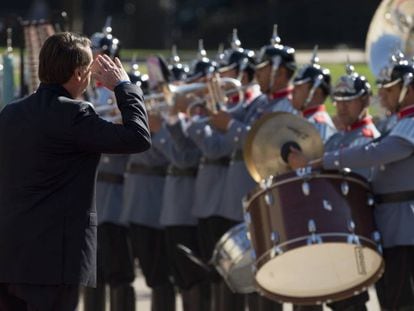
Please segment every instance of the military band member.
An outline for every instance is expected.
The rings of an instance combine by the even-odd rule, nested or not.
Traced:
[[[293,88],[291,84],[291,80],[296,69],[295,55],[295,51],[292,47],[286,46],[281,44],[281,40],[277,32],[277,25],[275,25],[272,38],[271,37],[270,44],[262,47],[259,53],[256,69],[256,77],[261,89],[262,93],[266,94],[268,98],[268,102],[267,106],[259,109],[265,111],[281,111],[296,114],[297,112],[293,107],[291,103],[291,95]]]
[[[242,216],[242,197],[248,193],[254,187],[255,183],[247,172],[245,165],[242,158],[242,150],[246,134],[254,123],[263,113],[272,111],[276,107],[282,111],[295,112],[287,98],[290,92],[285,92],[292,74],[288,68],[294,68],[294,59],[293,50],[283,46],[271,47],[266,46],[261,50],[263,51],[258,60],[264,65],[260,68],[264,68],[269,64],[266,59],[270,55],[278,55],[278,66],[274,75],[278,76],[276,90],[280,86],[284,91],[278,94],[281,96],[269,101],[266,94],[259,95],[238,106],[237,108],[229,113],[221,111],[211,117],[210,123],[218,130],[223,133],[224,143],[232,147],[232,160],[226,178],[226,193],[223,193],[222,204],[233,209],[233,214]],[[258,298],[253,295],[249,295],[248,300],[248,305],[251,310],[282,310],[282,305],[263,297]],[[269,78],[263,73],[261,77],[257,76],[262,90],[267,90]],[[250,78],[248,74],[245,76],[250,83]]]
[[[331,91],[331,78],[329,70],[320,66],[316,48],[310,64],[306,65],[300,69],[294,79],[294,88],[292,96],[292,104],[294,108],[301,112],[304,118],[305,118],[316,127],[324,143],[336,132],[336,129],[331,118],[327,112],[324,103]]]
[[[385,264],[385,272],[377,285],[377,293],[382,310],[414,310],[414,292],[413,288],[414,274],[413,264],[414,260],[414,213],[413,209],[414,201],[412,179],[414,164],[414,159],[413,155],[414,143],[413,127],[414,123],[414,87],[413,83],[414,69],[406,60],[405,64],[396,64],[391,68],[386,89],[392,105],[392,113],[398,113],[398,121],[389,134],[381,139],[365,145],[325,153],[323,158],[308,163],[314,167],[322,166],[327,169],[356,168],[364,168],[374,166],[374,173],[371,181],[372,189],[375,195],[376,208],[374,210],[376,222],[382,237],[383,253]],[[305,165],[307,161],[297,150],[293,150],[289,156],[289,162],[293,169]]]
[[[124,184],[124,207],[121,217],[123,221],[129,225],[129,231],[133,255],[138,261],[147,285],[151,290],[151,311],[175,311],[175,290],[171,280],[166,248],[165,230],[160,223],[160,218],[163,196],[161,195],[163,191],[167,169],[169,163],[163,154],[154,147],[147,151],[143,153],[131,155],[128,161]],[[140,86],[144,94],[148,94],[148,82],[145,75],[139,73],[137,64],[133,64],[130,74],[131,82]]]
[[[388,85],[389,76],[393,66],[400,63],[400,61],[403,65],[406,60],[404,55],[401,51],[397,50],[390,56],[389,63],[381,69],[376,81],[378,89],[378,98],[381,109],[385,110],[384,116],[375,123],[378,129],[383,135],[388,134],[398,121],[398,115],[392,112],[392,102],[390,102],[389,95],[386,89]]]
[[[84,301],[85,311],[96,311],[105,310],[106,292],[105,287],[109,284],[109,299],[112,310],[135,310],[135,297],[134,290],[131,284],[135,277],[133,261],[127,229],[127,224],[121,221],[122,206],[123,202],[122,197],[124,178],[128,157],[121,155],[103,155],[98,170],[96,193],[96,204],[98,212],[98,235],[97,258],[97,289],[86,288],[84,292]],[[92,51],[95,57],[100,54],[105,54],[113,58],[119,56],[119,40],[112,36],[110,26],[107,22],[102,33],[96,33],[91,37]],[[115,100],[114,93],[97,82],[94,97],[90,98],[96,107],[113,104]]]
[[[167,172],[163,194],[163,199],[160,222],[166,229],[167,255],[175,285],[179,288],[183,303],[184,311],[194,310],[209,311],[210,296],[206,281],[207,273],[202,268],[191,261],[177,246],[182,245],[192,250],[196,256],[200,256],[198,240],[197,220],[192,214],[194,200],[195,182],[197,174],[197,168],[202,153],[189,138],[184,135],[183,128],[186,122],[183,107],[188,108],[185,104],[177,103],[179,101],[186,101],[186,98],[176,95],[176,103],[171,112],[167,122],[163,122],[159,115],[150,116],[150,127],[153,133],[153,145],[164,154],[170,163]]]

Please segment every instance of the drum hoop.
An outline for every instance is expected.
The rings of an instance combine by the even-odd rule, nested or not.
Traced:
[[[273,300],[285,303],[293,303],[299,305],[317,304],[328,303],[348,298],[359,293],[377,281],[382,275],[384,271],[384,261],[382,257],[381,264],[377,271],[368,279],[360,284],[344,291],[327,295],[308,297],[302,297],[286,296],[270,292],[260,286],[254,276],[255,283],[255,287],[265,296]],[[302,241],[307,241],[312,235],[308,235],[290,240],[273,247],[267,251],[258,259],[254,262],[253,267],[255,277],[258,271],[257,267],[261,268],[263,259],[267,256],[277,247],[285,247],[290,244]],[[378,251],[375,242],[369,239],[359,235],[354,235],[359,238],[363,247],[367,247],[376,251],[380,255],[382,255]],[[317,236],[324,237],[347,238],[352,234],[340,233],[322,233]],[[279,255],[275,252],[270,259],[271,259]],[[335,243],[330,241],[325,243]],[[324,242],[320,243],[324,244]]]
[[[231,228],[223,234],[223,235],[218,241],[215,246],[214,250],[221,248],[222,245],[226,243],[229,238],[235,234],[233,233],[239,232],[244,228],[245,228],[247,233],[247,229],[248,230],[246,225],[243,221],[242,223],[236,225]]]
[[[245,223],[241,223],[237,225],[236,225],[227,231],[220,239],[216,244],[211,259],[211,261],[216,267],[221,265],[218,264],[217,258],[223,245],[228,241],[230,237],[234,235],[234,233],[239,232],[240,232],[242,228],[246,228],[246,234],[248,231],[248,229]],[[232,259],[236,260],[242,258],[243,254],[242,255]],[[252,250],[251,243],[250,246],[246,251],[247,252]],[[250,240],[247,235],[248,240],[250,241]]]
[[[340,292],[327,295],[316,296],[312,297],[302,297],[286,296],[273,293],[268,291],[260,286],[256,280],[256,278],[254,279],[255,285],[256,290],[266,297],[272,300],[282,303],[291,303],[297,305],[321,305],[324,303],[331,303],[337,301],[343,300],[359,294],[367,290],[369,286],[370,286],[379,280],[383,274],[385,265],[383,259],[381,264],[377,271],[368,279],[364,282],[345,291]]]
[[[308,239],[312,237],[311,235],[307,235],[292,239],[276,245],[269,249],[261,256],[254,262],[255,267],[261,267],[262,265],[261,263],[265,258],[270,256],[269,260],[279,255],[277,254],[272,254],[271,253],[272,251],[276,252],[275,249],[280,249],[284,253],[289,250],[285,251],[286,247],[292,244],[295,244],[299,242],[306,242],[301,246],[306,246]],[[334,238],[339,238],[340,241],[342,237],[346,242],[348,238],[354,235],[347,233],[336,232],[324,233],[316,234],[316,236],[323,238],[329,237]],[[370,239],[359,235],[355,235],[361,242],[361,246],[368,247],[377,251],[376,243]],[[331,241],[327,242],[323,242],[319,244],[334,243]],[[357,244],[354,245],[357,246]],[[313,244],[314,245],[317,243]]]
[[[342,176],[334,174],[325,173],[323,174],[315,175],[311,175],[305,178],[298,176],[291,177],[286,179],[274,182],[270,187],[265,189],[261,189],[254,194],[249,198],[245,197],[244,201],[246,206],[245,211],[247,211],[252,202],[265,192],[266,192],[278,186],[280,186],[293,181],[302,180],[306,180],[308,181],[314,179],[328,177],[334,179],[338,179],[343,180],[352,181],[358,184],[363,187],[370,192],[370,188],[367,182],[365,182],[353,176]]]

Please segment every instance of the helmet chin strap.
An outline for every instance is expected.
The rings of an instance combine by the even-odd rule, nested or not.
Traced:
[[[321,74],[319,75],[318,75],[313,84],[306,99],[302,105],[301,110],[302,110],[306,109],[309,104],[312,100],[314,96],[316,89],[322,84],[323,80],[323,76]]]
[[[248,65],[248,59],[246,58],[244,58],[239,67],[239,70],[237,78],[238,81],[242,82],[244,72],[246,69]]]
[[[272,87],[273,87],[275,75],[280,66],[281,62],[281,57],[278,55],[272,58],[272,66],[270,74],[269,84],[269,88],[268,92],[272,92]]]
[[[396,113],[397,112],[401,109],[401,105],[407,93],[409,85],[413,82],[413,75],[412,73],[408,73],[404,75],[403,80],[403,86],[400,92],[398,102],[396,109]]]

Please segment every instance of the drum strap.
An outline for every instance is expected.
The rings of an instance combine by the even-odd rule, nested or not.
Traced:
[[[400,192],[396,192],[384,194],[379,194],[374,196],[375,202],[378,204],[390,203],[394,203],[408,201],[413,201],[414,199],[414,191],[402,191]]]

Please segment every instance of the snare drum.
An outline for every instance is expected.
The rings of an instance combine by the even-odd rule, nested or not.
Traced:
[[[357,174],[328,171],[311,172],[308,168],[266,180],[244,200],[245,216],[253,248],[255,282],[260,292],[274,300],[299,304],[317,304],[344,299],[359,293],[378,280],[382,274],[384,265],[380,249],[380,237],[374,225],[373,214],[373,202],[367,182]]]
[[[252,252],[250,241],[247,234],[246,224],[242,223],[235,226],[225,233],[217,243],[214,250],[211,262],[226,282],[231,290],[236,293],[245,294],[255,292],[252,268],[253,261],[251,252]]]

